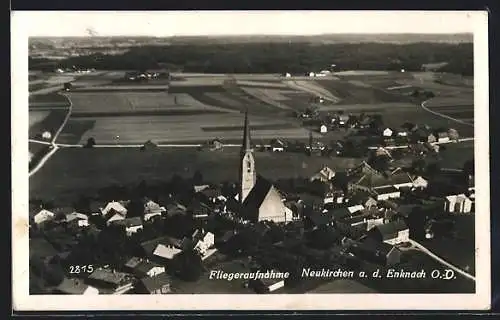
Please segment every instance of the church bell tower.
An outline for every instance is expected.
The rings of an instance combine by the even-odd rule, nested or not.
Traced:
[[[239,200],[242,204],[254,186],[256,182],[256,177],[255,162],[253,154],[253,150],[251,144],[250,132],[248,114],[248,110],[245,113],[243,140],[242,146],[240,154],[240,175],[241,183],[239,195]]]

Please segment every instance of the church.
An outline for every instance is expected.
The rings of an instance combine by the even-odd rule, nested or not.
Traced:
[[[243,140],[240,156],[240,188],[238,198],[240,205],[240,215],[243,219],[255,222],[260,221],[272,221],[277,223],[288,222],[292,221],[292,211],[284,205],[283,201],[281,196],[272,183],[261,176],[257,174],[251,141],[248,112],[245,113]]]

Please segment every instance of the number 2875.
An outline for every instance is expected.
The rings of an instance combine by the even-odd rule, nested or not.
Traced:
[[[69,273],[72,274],[88,273],[92,273],[94,270],[94,269],[93,265],[89,264],[90,265],[71,265],[69,268]]]

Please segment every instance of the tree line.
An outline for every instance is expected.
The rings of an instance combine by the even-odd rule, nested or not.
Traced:
[[[29,58],[30,70],[51,70],[55,68],[68,68],[75,65],[81,68],[92,68],[104,70],[136,70],[164,68],[174,71],[216,73],[282,73],[303,74],[313,71],[318,72],[335,64],[337,70],[363,69],[368,70],[399,70],[403,68],[408,71],[421,71],[422,64],[448,62],[443,71],[465,75],[473,75],[473,52],[472,43],[451,44],[447,43],[422,43],[400,44],[376,43],[350,43],[319,45],[300,43],[234,43],[230,44],[177,44],[166,46],[147,46],[135,47],[120,55],[95,54],[68,58],[58,61],[40,58]]]

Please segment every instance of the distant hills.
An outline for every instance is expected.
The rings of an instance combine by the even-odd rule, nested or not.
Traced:
[[[168,37],[124,36],[106,37],[102,36],[72,37],[32,37],[29,39],[30,45],[50,44],[51,45],[63,45],[69,43],[86,46],[105,43],[112,44],[118,44],[122,43],[139,45],[158,44],[164,45],[173,44],[205,44],[256,43],[264,43],[268,42],[279,43],[284,43],[288,42],[295,43],[326,44],[349,43],[389,43],[402,44],[423,42],[444,43],[469,43],[473,42],[473,37],[472,33],[461,33],[459,34],[329,34],[306,36],[263,35],[223,36],[178,36]]]

